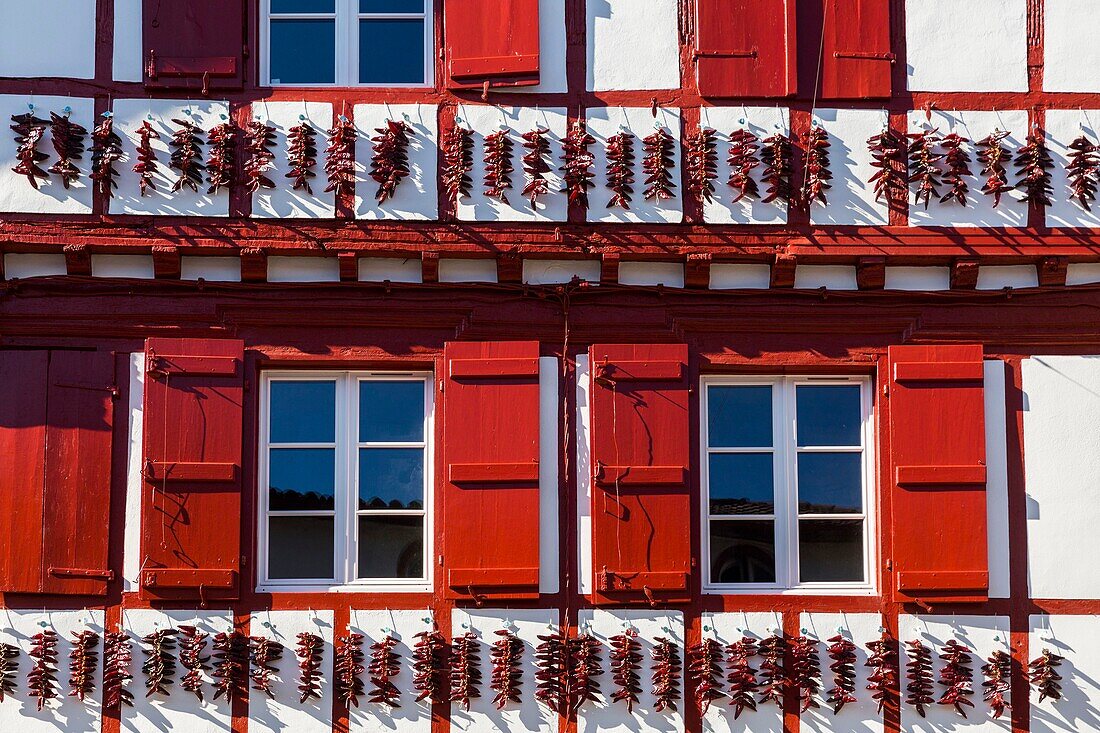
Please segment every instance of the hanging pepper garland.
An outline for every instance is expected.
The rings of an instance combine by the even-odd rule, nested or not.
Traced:
[[[622,131],[608,138],[606,147],[607,167],[607,187],[613,194],[608,203],[608,208],[619,207],[629,210],[629,205],[633,191],[634,175],[634,136],[630,132]]]
[[[64,188],[68,190],[69,186],[80,178],[80,172],[74,161],[82,159],[85,149],[86,128],[73,122],[68,115],[61,115],[51,112],[51,143],[57,157],[56,162],[49,168],[47,172],[60,176]]]
[[[569,644],[563,627],[538,636],[539,643],[535,651],[536,675],[536,685],[535,698],[543,703],[552,711],[559,714],[565,713],[568,709],[569,663]]]
[[[906,665],[908,682],[906,688],[907,695],[906,702],[914,707],[922,718],[926,717],[926,706],[936,702],[933,696],[932,657],[932,651],[919,640],[905,642],[909,659]]]
[[[701,717],[705,715],[713,702],[724,697],[722,678],[724,657],[721,644],[713,638],[705,638],[698,644],[691,646],[688,651],[688,674],[693,683],[693,696]]]
[[[113,130],[113,115],[107,114],[94,128],[92,134],[91,167],[90,177],[94,184],[94,190],[102,195],[113,198],[113,190],[118,187],[116,179],[119,174],[114,166],[123,156],[122,138]]]
[[[1085,211],[1091,211],[1091,202],[1095,201],[1100,177],[1100,149],[1086,136],[1082,135],[1073,141],[1069,146],[1069,161],[1066,169],[1069,182],[1070,198],[1076,200]]]
[[[90,630],[84,630],[79,632],[72,632],[72,648],[69,655],[70,662],[69,669],[69,696],[76,697],[80,702],[84,702],[87,696],[94,692],[96,676],[99,664],[99,653],[98,649],[100,638],[99,634]]]
[[[1014,162],[1017,168],[1019,178],[1015,187],[1025,193],[1021,202],[1047,207],[1052,205],[1053,190],[1050,169],[1054,165],[1047,146],[1044,133],[1036,128],[1026,139],[1025,143],[1017,152]]]
[[[298,683],[299,703],[303,704],[312,699],[321,699],[322,695],[321,684],[321,668],[323,664],[323,658],[324,640],[318,635],[308,632],[302,632],[297,635],[296,655],[299,663],[299,678]]]
[[[871,670],[868,676],[867,689],[872,692],[872,699],[878,703],[878,713],[881,714],[889,697],[897,687],[899,672],[899,662],[896,642],[885,630],[879,639],[870,642],[866,644],[869,654],[868,659],[864,665]]]
[[[523,134],[523,147],[526,151],[522,157],[522,166],[527,179],[522,195],[528,199],[534,208],[539,197],[549,194],[549,182],[545,175],[551,171],[550,163],[551,153],[549,129],[541,126],[536,126],[536,128]]]
[[[19,648],[13,645],[5,643],[0,643],[0,703],[4,700],[6,696],[12,696],[16,694]]]
[[[713,181],[717,178],[717,130],[707,127],[702,128],[688,135],[685,144],[685,165],[688,179],[687,190],[697,200],[704,203],[712,202],[715,189]]]
[[[968,180],[971,175],[970,156],[965,147],[971,141],[955,133],[949,133],[939,142],[944,153],[943,158],[946,168],[943,179],[949,187],[948,191],[940,197],[940,204],[953,200],[965,207],[967,203],[969,188]]]
[[[751,665],[750,660],[758,654],[758,647],[755,640],[744,636],[741,640],[729,644],[726,648],[728,693],[736,720],[744,710],[757,711],[755,696],[760,688],[755,669]]]
[[[172,192],[180,191],[184,186],[197,193],[202,182],[205,166],[202,161],[202,129],[192,122],[173,118],[172,122],[180,127],[173,133],[169,144],[172,149],[169,163],[170,167],[178,171],[178,176],[171,188]]]
[[[575,120],[563,141],[562,166],[564,190],[568,195],[570,204],[578,205],[585,210],[589,208],[588,191],[594,184],[595,175],[592,169],[594,165],[594,156],[589,150],[589,146],[596,143],[595,138],[588,133],[584,120]]]
[[[261,188],[268,189],[276,188],[274,181],[266,174],[275,167],[273,150],[276,142],[276,131],[275,127],[257,120],[253,120],[246,126],[244,137],[247,156],[244,164],[245,188],[248,193],[253,194]]]
[[[632,628],[627,628],[624,632],[609,639],[610,653],[609,652],[610,668],[615,688],[611,695],[611,702],[625,701],[628,712],[632,712],[633,705],[638,702],[641,690],[639,671],[642,659],[641,646],[637,638],[638,632]]]
[[[485,166],[484,185],[484,195],[490,198],[494,198],[503,203],[508,203],[507,192],[512,186],[511,174],[514,170],[512,160],[513,143],[506,130],[500,130],[485,136],[483,161]]]
[[[737,193],[730,203],[736,203],[747,198],[759,198],[759,186],[751,172],[760,166],[759,151],[759,140],[754,134],[744,128],[733,131],[730,135],[730,145],[728,157],[728,163],[731,170],[728,185]]]
[[[224,188],[228,191],[233,182],[236,175],[236,157],[235,142],[237,133],[235,126],[230,123],[226,122],[217,125],[210,130],[208,134],[210,150],[206,166],[207,170],[208,195],[217,195],[220,190]]]
[[[146,119],[138,130],[138,142],[136,152],[137,161],[131,170],[139,175],[139,190],[141,196],[146,196],[149,189],[156,190],[154,174],[158,169],[158,164],[156,152],[150,143],[154,139],[159,139],[160,135]]]
[[[155,694],[170,696],[169,689],[174,682],[173,677],[176,671],[176,661],[173,654],[176,644],[177,629],[173,628],[157,629],[142,638],[146,659],[142,666],[142,671],[145,676],[146,697],[150,697]]]
[[[472,180],[470,173],[473,168],[473,134],[471,130],[457,124],[445,133],[441,146],[443,164],[442,181],[445,192],[452,203],[456,203],[460,198],[469,196],[472,188]]]
[[[787,644],[783,637],[776,633],[759,642],[758,653],[762,660],[760,667],[760,695],[758,701],[762,703],[771,702],[782,709],[784,695],[789,683],[789,679],[784,666],[784,658],[787,648]]]
[[[185,691],[193,693],[199,701],[203,702],[203,694],[202,689],[204,673],[210,669],[208,662],[210,657],[205,654],[207,643],[208,634],[199,630],[194,626],[182,625],[178,627],[180,632],[179,643],[179,659],[180,665],[185,671],[180,680],[180,687]]]
[[[363,663],[365,658],[363,649],[364,635],[357,633],[350,633],[338,638],[334,656],[334,680],[336,695],[347,710],[359,706],[359,697],[363,695],[365,687],[362,676],[366,669]],[[372,659],[372,682],[374,673],[374,664]],[[388,679],[383,680],[392,687]]]
[[[1011,706],[1006,696],[1010,693],[1011,685],[1011,673],[1012,661],[1010,655],[1003,650],[996,650],[988,657],[987,662],[981,669],[984,679],[982,684],[983,690],[983,698],[989,706],[992,718],[999,719]]]
[[[127,688],[133,677],[130,671],[130,665],[132,661],[132,643],[127,633],[120,631],[106,633],[104,639],[103,703],[106,710],[117,711],[123,706],[133,706],[133,695]]]
[[[654,641],[654,645],[651,653],[653,662],[652,675],[653,695],[655,700],[654,711],[659,713],[665,710],[676,711],[680,692],[682,664],[678,646],[666,637],[657,637]]]
[[[827,654],[831,662],[829,667],[833,680],[833,685],[828,692],[827,701],[832,708],[834,715],[839,714],[846,704],[857,702],[855,665],[856,661],[856,645],[850,640],[839,633],[828,640]]]
[[[982,193],[993,197],[993,208],[998,208],[1003,194],[1011,190],[1008,180],[1008,174],[1005,166],[1010,159],[1010,155],[1004,145],[1005,139],[1009,136],[1008,132],[997,129],[992,133],[977,143],[978,150],[977,158],[982,167],[981,175],[985,177]]]
[[[49,174],[39,165],[48,159],[48,155],[37,148],[44,136],[48,121],[34,116],[33,111],[10,117],[12,121],[11,129],[15,134],[15,140],[16,146],[15,155],[17,163],[11,170],[15,173],[26,177],[31,186],[36,189],[39,187],[38,179],[47,179]]]
[[[940,198],[939,188],[942,174],[939,163],[945,156],[935,151],[942,139],[935,128],[909,135],[908,157],[910,165],[909,184],[914,187],[914,204],[918,205],[923,201],[926,211],[934,198]]]
[[[37,700],[36,704],[37,710],[41,711],[49,700],[57,698],[59,694],[57,678],[58,671],[57,666],[58,661],[57,648],[59,639],[57,633],[51,629],[46,629],[31,637],[32,646],[29,655],[33,662],[27,678],[28,694]]]
[[[786,134],[777,133],[763,140],[760,157],[763,168],[761,179],[767,187],[761,203],[771,203],[778,200],[786,204],[790,202],[793,193],[792,184],[793,167],[792,162],[792,144],[790,139]]]
[[[248,639],[237,630],[227,633],[215,634],[212,644],[214,661],[213,673],[215,690],[214,699],[224,696],[230,702],[247,688]]]
[[[253,683],[252,689],[266,695],[270,698],[274,698],[273,677],[278,671],[275,664],[283,656],[284,648],[281,643],[263,636],[252,636],[250,640],[250,677]]]
[[[1057,671],[1065,657],[1055,654],[1047,649],[1043,649],[1041,655],[1030,662],[1028,670],[1028,678],[1032,688],[1039,694],[1038,702],[1042,703],[1044,699],[1060,700],[1062,696],[1061,683],[1062,678]]]
[[[830,150],[831,144],[826,130],[818,124],[813,124],[807,135],[805,158],[806,171],[803,186],[802,195],[808,206],[817,201],[827,206],[826,192],[831,186],[832,174],[830,168]]]
[[[418,693],[416,701],[427,700],[432,703],[440,703],[447,699],[447,671],[445,663],[446,641],[437,629],[416,634],[417,641],[413,648],[413,686]]]
[[[353,192],[355,178],[354,165],[354,148],[357,135],[354,125],[345,116],[340,115],[328,132],[329,142],[326,151],[325,171],[328,183],[325,189],[326,193],[332,192],[337,196],[349,195]]]
[[[817,640],[804,635],[793,638],[790,643],[792,666],[791,682],[798,690],[801,712],[820,707],[816,697],[821,687],[821,672]]]
[[[569,692],[573,699],[572,705],[575,712],[587,702],[598,702],[600,689],[598,678],[604,673],[601,664],[602,646],[598,639],[587,633],[582,633],[569,642]]]
[[[306,121],[289,128],[287,138],[288,146],[287,151],[289,171],[284,176],[293,180],[292,190],[303,190],[309,195],[313,194],[310,181],[317,176],[315,170],[317,159],[316,130]],[[326,171],[329,169],[326,163]]]
[[[867,143],[873,159],[871,165],[876,171],[869,180],[874,188],[876,202],[883,201],[902,200],[906,195],[906,168],[908,147],[904,137],[886,125],[879,133],[868,139]]]
[[[947,642],[939,656],[945,663],[940,669],[939,684],[946,688],[937,704],[953,707],[958,714],[966,718],[966,707],[974,708],[974,703],[969,699],[973,694],[972,652],[965,646],[952,639]]]
[[[643,150],[642,169],[645,176],[645,185],[644,198],[658,203],[675,198],[674,190],[676,185],[672,177],[672,171],[675,166],[675,152],[676,142],[666,128],[661,127],[643,139]]]
[[[400,673],[400,657],[395,650],[398,641],[393,635],[388,635],[379,641],[371,645],[370,662],[368,668],[372,688],[369,699],[371,703],[387,705],[394,708],[400,707],[399,702],[400,692],[392,680]]]
[[[476,634],[468,631],[454,638],[451,645],[450,701],[459,703],[465,711],[469,711],[471,700],[480,697],[481,678],[479,644]]]
[[[493,699],[494,706],[500,711],[510,702],[521,703],[521,691],[523,642],[513,633],[505,628],[493,632],[500,638],[491,645],[490,658],[492,669],[490,687],[496,694]]]
[[[382,127],[375,129],[376,135],[371,138],[372,146],[372,159],[370,169],[370,176],[379,186],[375,198],[381,204],[392,198],[403,179],[410,175],[408,152],[410,136],[414,134],[413,128],[405,122],[387,119]]]

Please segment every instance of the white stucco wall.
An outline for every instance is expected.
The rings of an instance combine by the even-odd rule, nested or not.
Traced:
[[[815,225],[885,225],[888,221],[888,207],[884,199],[876,203],[873,186],[868,182],[876,169],[871,166],[873,160],[866,141],[881,131],[887,118],[884,110],[814,109],[812,118],[826,129],[830,145],[829,154],[832,176],[831,187],[826,192],[827,204],[813,203],[810,211],[811,223]]]
[[[95,70],[96,0],[48,0],[44,2],[28,3],[17,0],[0,0],[0,77],[65,77],[81,79],[92,79]]]
[[[680,66],[677,0],[588,0],[585,5],[587,12],[587,89],[591,91],[673,89],[680,87]]]
[[[393,219],[416,220],[434,220],[438,214],[437,183],[438,123],[436,104],[361,104],[354,107],[354,122],[358,135],[355,146],[356,171],[355,218],[373,220]],[[377,135],[376,129],[383,127],[387,119],[403,120],[413,128],[408,151],[409,174],[398,186],[394,196],[380,205],[375,197],[378,186],[368,175],[373,151],[371,138]]]

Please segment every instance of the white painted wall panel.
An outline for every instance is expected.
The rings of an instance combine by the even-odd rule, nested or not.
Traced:
[[[623,632],[628,626],[637,630],[643,659],[639,673],[642,679],[642,690],[632,714],[627,712],[625,702],[611,702],[610,695],[614,690],[606,650],[603,656],[604,675],[600,681],[601,690],[599,703],[585,703],[577,713],[577,732],[582,733],[672,733],[684,730],[683,700],[677,705],[678,711],[665,710],[657,713],[654,709],[655,700],[649,682],[652,672],[652,655],[655,639],[663,637],[677,644],[682,661],[684,657],[684,625],[682,612],[673,611],[620,610],[580,610],[578,621],[581,628],[586,628],[607,647],[609,639]]]
[[[570,282],[575,276],[589,282],[599,282],[601,268],[599,260],[523,260],[522,267],[522,277],[524,283],[535,285],[561,284]]]
[[[1012,265],[1008,266],[980,266],[976,288],[980,290],[998,290],[1006,287],[1019,288],[1038,287],[1038,275],[1034,265]]]
[[[787,205],[781,201],[765,204],[760,201],[766,194],[767,188],[762,179],[764,172],[763,165],[758,166],[751,174],[760,187],[760,198],[746,198],[733,204],[737,192],[727,184],[732,170],[729,161],[730,134],[737,130],[748,130],[762,141],[775,134],[789,135],[789,109],[781,107],[704,107],[700,110],[702,126],[715,129],[718,137],[715,189],[712,201],[704,201],[704,219],[707,223],[724,224],[730,223],[749,224],[784,224],[787,220]]]
[[[588,149],[594,154],[595,187],[589,191],[588,222],[680,223],[683,218],[680,184],[681,148],[679,144],[681,126],[679,109],[660,108],[655,119],[649,108],[608,107],[588,109],[588,131],[598,142]],[[664,126],[676,142],[674,150],[674,166],[669,172],[676,185],[673,199],[657,203],[644,199],[645,177],[642,168],[644,153],[643,139],[654,133],[658,126]],[[623,130],[634,134],[634,151],[635,155],[633,191],[628,209],[607,207],[612,195],[607,186],[607,164],[606,147],[608,139]]]
[[[331,733],[333,692],[332,677],[333,661],[334,615],[331,610],[314,611],[266,611],[253,614],[249,634],[267,636],[278,641],[286,647],[282,659],[275,663],[278,671],[272,686],[274,698],[258,694],[249,695],[249,733]],[[295,652],[298,634],[303,632],[315,633],[324,640],[321,689],[322,697],[299,704],[298,681],[298,662]]]
[[[704,613],[701,620],[701,630],[704,637],[714,638],[724,646],[747,637],[758,641],[782,630],[782,617],[780,612],[725,612],[709,614]],[[725,699],[714,703],[702,720],[702,729],[707,733],[783,733],[783,713],[777,706],[770,704],[759,704],[756,712],[745,710],[737,720]],[[754,670],[759,668],[759,659],[753,659]]]
[[[1029,733],[1077,733],[1081,731],[1100,730],[1100,715],[1096,709],[1100,696],[1100,617],[1085,615],[1031,615],[1029,619],[1029,659],[1036,659],[1046,649],[1065,658],[1058,668],[1058,673],[1062,678],[1063,697],[1059,700],[1046,699],[1039,703],[1037,693],[1031,692]]]
[[[521,87],[500,87],[495,91],[529,93],[564,93],[568,91],[566,67],[567,49],[567,37],[565,17],[565,0],[540,0],[538,4],[539,8],[539,68],[540,80],[538,85]]]
[[[1072,263],[1068,265],[1066,283],[1068,285],[1073,285],[1090,284],[1100,282],[1100,263]]]
[[[114,101],[115,131],[123,138],[124,158],[117,163],[118,187],[109,205],[109,213],[193,216],[228,216],[229,195],[224,189],[215,196],[206,194],[206,186],[201,186],[197,193],[185,187],[175,193],[171,189],[179,174],[169,166],[171,148],[169,144],[173,132],[180,127],[172,119],[190,120],[206,131],[228,120],[228,105],[225,101],[187,100],[118,99]],[[149,189],[144,197],[140,194],[138,174],[132,170],[136,161],[137,131],[147,119],[161,137],[150,142],[157,155],[157,170],[154,176],[156,189]],[[203,156],[204,162],[208,154],[208,137],[204,134]]]
[[[52,214],[86,214],[91,212],[92,188],[87,176],[90,169],[90,152],[86,152],[81,160],[73,161],[82,176],[65,189],[59,176],[50,173],[47,179],[37,178],[38,188],[34,188],[25,177],[11,170],[17,164],[15,135],[10,131],[11,117],[29,112],[32,104],[34,115],[49,122],[51,112],[64,116],[66,107],[70,108],[72,121],[87,128],[86,146],[91,147],[90,133],[94,125],[94,101],[89,98],[29,95],[0,95],[0,118],[4,122],[0,139],[0,212],[10,212]],[[44,171],[58,161],[51,142],[51,130],[47,127],[37,149],[48,157],[38,164]],[[0,28],[5,28],[6,20],[0,12]],[[0,50],[5,45],[0,39]]]
[[[910,203],[909,222],[912,226],[992,227],[1021,227],[1026,225],[1028,209],[1015,191],[1003,194],[999,206],[993,207],[993,197],[981,193],[986,177],[981,174],[981,166],[977,158],[978,149],[976,143],[999,129],[1010,133],[1003,143],[1011,158],[1027,136],[1029,120],[1027,111],[1020,110],[998,111],[949,111],[933,110],[930,121],[923,109],[909,112],[909,130],[913,133],[936,128],[941,136],[955,132],[970,141],[964,147],[971,157],[970,167],[971,175],[966,179],[969,187],[968,204],[964,207],[953,200],[942,204],[935,200],[927,207]],[[1016,167],[1007,163],[1010,185],[1017,180]],[[941,194],[946,194],[950,187],[945,183],[940,186]],[[945,170],[945,163],[940,161],[941,170]]]
[[[934,291],[950,289],[950,267],[930,267],[926,266],[914,267],[897,266],[897,267],[885,267],[885,289],[892,290],[917,291]]]
[[[1100,142],[1100,110],[1047,110],[1044,125],[1048,148],[1054,164],[1050,170],[1053,190],[1052,206],[1045,208],[1047,226],[1056,227],[1100,227],[1100,209],[1095,202],[1089,204],[1093,211],[1088,211],[1076,200],[1071,200],[1067,168],[1071,151],[1069,147],[1078,137],[1085,136],[1094,144]],[[1100,55],[1100,44],[1092,42],[1087,47]],[[1082,72],[1088,67],[1078,64],[1073,71]],[[1093,3],[1093,9],[1100,9]]]
[[[123,576],[124,592],[138,591],[141,559],[141,530],[143,474],[143,405],[145,370],[145,352],[134,352],[129,355],[128,366],[128,440],[127,451],[124,536],[123,543]]]
[[[422,260],[418,258],[397,258],[363,257],[358,260],[358,280],[363,281],[382,282],[387,281],[397,283],[418,283],[422,282],[423,273]]]
[[[1100,92],[1100,44],[1096,43],[1095,31],[1097,22],[1100,18],[1095,0],[1044,0],[1043,48],[1044,54],[1043,87],[1046,92]]]
[[[194,626],[212,637],[216,634],[230,631],[232,627],[232,615],[227,611],[163,611],[152,609],[127,609],[122,612],[122,626],[133,638],[133,653],[131,690],[134,696],[134,707],[123,707],[121,726],[122,733],[157,733],[170,730],[185,730],[189,733],[218,733],[230,730],[231,716],[230,704],[223,697],[213,701],[212,677],[208,673],[203,675],[205,686],[204,701],[200,702],[196,697],[173,686],[169,696],[156,695],[146,698],[140,666],[145,658],[140,638],[155,631],[185,624]]]
[[[915,91],[1027,91],[1026,0],[907,0],[905,6],[906,50],[908,65],[908,89]]]
[[[115,81],[138,82],[143,81],[142,16],[142,0],[114,0],[114,23],[112,76]]]
[[[1008,465],[1007,451],[1006,364],[999,359],[984,360],[984,392],[987,480],[986,489],[988,530],[989,597],[994,598],[1010,598]]]
[[[382,219],[431,220],[438,217],[437,180],[438,121],[436,104],[361,104],[355,106],[355,126],[358,132],[355,148],[356,172],[355,214],[358,219],[378,220]],[[403,120],[413,128],[408,151],[410,173],[398,186],[394,196],[380,205],[376,197],[378,186],[369,176],[373,148],[371,138],[377,135],[376,128],[383,128],[387,119]]]
[[[457,203],[457,215],[459,219],[469,221],[566,221],[568,213],[568,197],[562,190],[563,186],[559,168],[561,164],[561,140],[566,135],[567,117],[565,108],[509,107],[463,104],[458,107],[458,117],[465,126],[475,132],[472,137],[474,166],[470,174],[473,183],[469,196],[460,197]],[[507,202],[486,196],[483,182],[485,174],[485,140],[487,136],[502,130],[508,130],[508,136],[513,145],[511,159],[513,171],[511,178],[512,186],[506,193]],[[522,157],[526,153],[521,136],[537,127],[547,128],[550,153],[547,162],[552,170],[545,174],[548,181],[548,194],[539,197],[535,205],[521,194],[529,179],[523,170]]]
[[[10,279],[50,276],[62,276],[68,274],[64,254],[14,253],[4,254],[4,273],[5,279]]]
[[[412,650],[417,641],[415,634],[431,630],[431,612],[427,610],[381,610],[365,611],[352,609],[349,632],[364,634],[364,650],[369,661],[370,646],[391,634],[399,641],[394,650],[400,657],[400,670],[393,682],[401,692],[397,707],[368,703],[366,697],[361,698],[359,706],[350,709],[349,730],[355,733],[429,733],[431,729],[431,706],[426,701],[416,702],[418,694],[413,686]],[[364,674],[367,692],[371,689],[368,676]],[[340,631],[337,635],[342,636],[346,632]]]
[[[1022,361],[1022,383],[1025,401],[1024,422],[1025,479],[1027,491],[1028,563],[1030,597],[1100,599],[1100,564],[1080,560],[1100,555],[1100,539],[1095,530],[1100,522],[1100,504],[1096,500],[1096,476],[1100,475],[1100,356],[1036,356]]]
[[[0,77],[66,77],[82,79],[95,78],[96,0],[72,0],[25,3],[18,0],[0,0],[0,73]]]
[[[560,580],[559,519],[559,469],[561,438],[559,412],[561,405],[559,398],[559,387],[561,372],[559,360],[555,357],[539,357],[539,584],[539,593],[552,594],[558,592]]]
[[[663,89],[680,88],[680,63],[677,0],[588,0],[586,4],[587,14],[587,90],[594,91]]]
[[[801,715],[800,730],[806,733],[877,733],[884,729],[884,722],[877,710],[878,706],[866,689],[869,670],[866,665],[869,654],[865,643],[880,638],[881,616],[876,614],[816,613],[802,613],[800,619],[800,627],[806,629],[810,637],[820,639],[819,651],[822,668],[822,688],[816,699],[821,707],[809,709]],[[829,690],[835,685],[832,673],[828,668],[830,661],[827,653],[828,639],[839,634],[856,644],[856,702],[848,704],[835,716],[827,699]]]
[[[327,132],[333,125],[333,105],[327,102],[281,102],[259,101],[252,105],[252,116],[276,129],[274,168],[265,174],[276,184],[274,189],[259,188],[253,195],[252,216],[263,218],[333,218],[335,214],[335,195],[331,192],[325,193],[327,183],[324,170],[325,150],[329,137]],[[316,132],[317,164],[314,170],[315,178],[311,179],[311,192],[293,189],[293,181],[286,176],[290,171],[287,136],[291,128],[307,122]]]
[[[684,288],[684,268],[683,264],[663,262],[642,262],[621,262],[618,271],[618,283],[624,285],[649,286],[661,285],[671,288]]]
[[[92,275],[96,277],[146,279],[152,279],[154,275],[154,265],[152,256],[144,255],[91,255],[90,259]]]
[[[770,287],[770,265],[764,264],[748,264],[721,263],[712,265],[709,285],[710,289],[766,289]]]
[[[480,282],[494,283],[498,280],[496,259],[475,259],[441,258],[439,262],[439,269],[438,276],[439,282],[449,283]]]
[[[976,680],[981,679],[980,667],[995,649],[1008,651],[1009,621],[1005,616],[922,616],[900,615],[899,620],[899,636],[903,646],[905,641],[918,639],[933,650],[933,673],[937,680],[942,663],[938,658],[939,651],[952,638],[973,652],[973,668]],[[987,705],[982,700],[979,680],[971,700],[976,708],[964,719],[952,707],[934,703],[926,707],[927,718],[921,718],[913,707],[903,702],[901,706],[901,728],[908,733],[941,733],[946,730],[961,733],[998,733],[1011,730],[1009,714],[997,720],[990,718]],[[937,684],[933,694],[938,698],[944,688]],[[901,661],[903,676],[906,659],[903,648]]]
[[[811,223],[815,225],[885,225],[888,221],[888,209],[885,200],[876,203],[873,185],[868,183],[876,169],[872,167],[873,160],[866,140],[882,131],[887,114],[881,110],[859,110],[815,109],[812,118],[827,130],[830,147],[831,188],[826,191],[827,204],[813,203],[811,207]]]
[[[576,399],[576,414],[575,419],[576,443],[577,528],[578,588],[580,593],[587,595],[593,592],[593,573],[591,504],[592,498],[591,490],[590,433],[591,427],[590,398],[591,392],[589,355],[585,354],[577,354],[575,359]]]
[[[68,695],[68,657],[72,647],[73,634],[88,629],[100,635],[99,654],[102,660],[104,613],[100,610],[47,611],[2,609],[0,613],[0,642],[17,646],[21,653],[15,661],[15,692],[0,705],[0,730],[24,733],[66,733],[70,731],[97,733],[101,730],[102,699],[101,682],[97,677],[95,691],[82,702]],[[33,646],[32,637],[45,629],[52,628],[58,635],[58,697],[48,702],[40,712],[37,708],[37,698],[30,697],[25,680],[34,662],[28,653]]]
[[[454,609],[452,613],[452,635],[457,636],[469,630],[478,636],[480,643],[480,666],[483,681],[479,697],[471,700],[469,712],[456,703],[451,706],[450,716],[451,730],[466,733],[480,733],[486,731],[500,731],[504,733],[553,733],[557,730],[558,716],[534,698],[536,669],[534,651],[539,642],[537,635],[545,634],[559,624],[558,609],[507,610],[479,609]],[[490,687],[492,665],[490,659],[491,644],[499,638],[494,632],[507,627],[525,643],[522,661],[521,704],[510,702],[500,711],[492,703],[494,693]]]
[[[181,261],[181,280],[195,280],[202,279],[215,282],[239,282],[241,278],[241,263],[239,257],[221,256],[182,256]]]
[[[269,282],[338,282],[340,278],[338,258],[322,256],[272,256],[267,258],[267,278]]]
[[[855,266],[845,266],[813,265],[813,266],[796,266],[794,287],[800,289],[815,289],[823,287],[832,290],[853,290],[858,289]]]

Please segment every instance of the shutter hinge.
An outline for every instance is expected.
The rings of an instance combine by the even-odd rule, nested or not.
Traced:
[[[438,565],[443,568],[444,562],[444,556],[440,553],[437,558]]]
[[[102,386],[86,384],[70,383],[61,383],[59,382],[54,385],[58,387],[96,391],[104,391],[109,393],[112,400],[118,400],[120,396],[120,391],[116,385]]]
[[[97,579],[108,581],[113,581],[115,577],[113,570],[108,569],[104,570],[77,568],[70,568],[50,567],[48,571],[51,576],[61,578],[74,578]]]
[[[882,392],[884,397],[888,397],[889,395],[889,389],[888,385],[884,383],[882,386]]]
[[[887,558],[885,562],[885,569],[888,571],[892,571],[893,569],[892,563],[892,559]]]
[[[894,53],[888,52],[873,52],[851,51],[838,51],[834,53],[834,58],[874,60],[879,60],[888,61],[892,64],[896,62],[896,57]]]
[[[692,57],[693,61],[697,61],[700,57],[717,58],[757,58],[759,54],[757,47],[746,50],[732,50],[728,51],[708,50],[701,50],[697,49],[693,52]]]

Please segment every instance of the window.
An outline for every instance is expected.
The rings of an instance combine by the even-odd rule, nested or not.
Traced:
[[[429,589],[431,490],[431,381],[427,375],[353,372],[265,373],[263,385],[260,521],[260,587],[381,587],[403,589]]]
[[[430,0],[265,0],[263,31],[264,82],[271,85],[346,86],[419,86],[432,84],[433,38]]]
[[[703,465],[706,589],[759,591],[763,590],[812,589],[863,590],[871,588],[870,438],[870,387],[866,379],[792,378],[709,378],[704,380],[703,419],[704,452]]]

